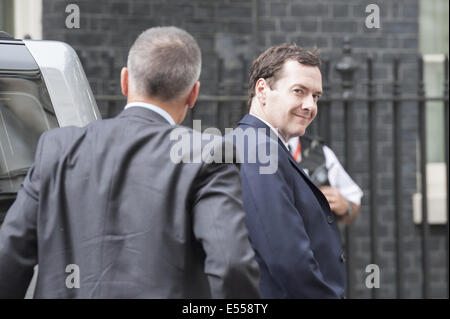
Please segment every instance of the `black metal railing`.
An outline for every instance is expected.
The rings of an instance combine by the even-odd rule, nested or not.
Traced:
[[[373,59],[370,55],[367,60],[367,67],[368,89],[367,93],[368,99],[368,113],[369,135],[369,141],[376,141],[376,128],[377,110],[375,106],[375,102],[373,99],[374,95],[373,72]],[[371,190],[370,195],[369,217],[370,215],[370,247],[371,253],[370,258],[371,264],[378,264],[377,252],[378,250],[376,238],[377,238],[377,222],[376,218],[378,210],[377,202],[378,204],[377,192],[372,192]],[[378,162],[377,155],[376,143],[369,143],[369,160],[370,182],[369,189],[374,190],[378,189],[377,177],[376,179],[377,170],[376,163]],[[376,289],[372,289],[372,298],[376,298]]]
[[[447,262],[446,268],[447,290],[447,297],[450,297],[449,272],[450,265],[449,262],[449,228],[450,218],[449,214],[450,206],[449,196],[448,194],[450,190],[449,175],[449,139],[448,141],[449,133],[449,115],[448,111],[449,107],[448,99],[449,93],[449,73],[448,75],[449,65],[448,56],[446,56],[444,64],[444,95],[445,99],[444,104],[444,137],[446,169],[447,179],[447,209],[446,240],[446,249],[447,253],[446,264]]]

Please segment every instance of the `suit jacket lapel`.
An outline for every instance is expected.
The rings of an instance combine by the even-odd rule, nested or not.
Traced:
[[[289,160],[291,163],[300,173],[304,179],[309,185],[316,196],[318,200],[324,211],[324,212],[329,211],[331,210],[329,206],[328,201],[321,191],[312,181],[308,175],[304,172],[299,163],[297,163],[293,157],[287,149],[288,155]]]
[[[329,211],[330,209],[328,202],[326,198],[317,186],[313,183],[309,177],[303,170],[299,164],[295,160],[280,138],[278,136],[278,142],[280,146],[286,153],[285,155],[288,156],[290,162],[300,174],[307,183],[308,183],[319,202],[324,212]],[[270,138],[270,127],[260,120],[254,116],[248,114],[243,117],[239,123],[241,125],[247,125],[258,128],[267,128],[266,133]]]
[[[270,127],[269,127],[263,122],[254,116],[248,114],[244,116],[244,117],[239,123],[239,124],[243,124],[251,126],[258,128],[267,128],[266,133],[269,137],[270,135]],[[312,182],[309,177],[303,170],[295,160],[292,156],[289,151],[286,147],[282,140],[278,137],[278,142],[280,146],[286,153],[289,159],[294,166],[300,173],[304,178],[308,180],[309,183],[313,185],[313,187],[317,188]]]

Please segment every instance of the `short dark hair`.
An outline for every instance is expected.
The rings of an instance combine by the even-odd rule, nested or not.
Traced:
[[[199,79],[201,68],[201,51],[196,41],[190,34],[183,30],[176,27],[171,26],[169,27],[157,27],[151,28],[141,33],[132,46],[129,53],[127,63],[133,86],[137,93],[142,95],[161,98],[165,100],[172,100],[193,87],[195,83]]]
[[[315,49],[311,51],[306,50],[294,44],[285,43],[277,46],[272,46],[262,53],[259,57],[255,59],[251,67],[248,82],[248,107],[250,107],[253,98],[255,94],[255,88],[257,81],[261,78],[266,79],[270,88],[277,80],[280,72],[284,64],[287,60],[293,60],[305,65],[320,67],[321,63],[319,55],[319,50]]]

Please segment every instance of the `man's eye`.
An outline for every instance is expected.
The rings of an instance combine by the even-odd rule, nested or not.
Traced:
[[[296,93],[299,93],[300,94],[304,92],[300,89],[294,89],[295,94]]]
[[[320,99],[320,95],[313,95],[314,100],[316,100],[316,101]]]

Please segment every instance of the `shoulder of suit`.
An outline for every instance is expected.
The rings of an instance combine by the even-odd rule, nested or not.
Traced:
[[[73,135],[75,133],[80,132],[85,128],[82,128],[74,126],[68,126],[64,127],[54,128],[44,132],[42,135],[46,137],[47,139],[52,138],[57,138],[55,139],[66,137],[66,136]]]
[[[56,128],[46,131],[41,135],[40,140],[41,138],[41,143],[45,144],[46,150],[49,147],[53,149],[60,149],[67,145],[78,136],[80,136],[86,129],[86,127],[67,126],[67,127]]]

